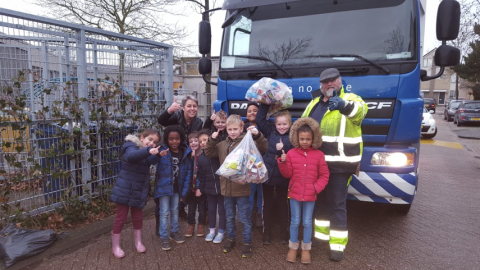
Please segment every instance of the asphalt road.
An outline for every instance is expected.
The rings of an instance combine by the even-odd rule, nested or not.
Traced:
[[[81,247],[52,257],[33,267],[33,269],[247,269],[442,269],[480,269],[480,140],[471,140],[458,138],[455,133],[458,128],[450,122],[444,121],[440,111],[435,116],[438,126],[438,135],[432,140],[422,140],[420,163],[420,179],[417,194],[410,211],[407,215],[398,214],[389,205],[349,201],[348,206],[349,240],[345,255],[345,260],[339,263],[330,262],[327,245],[312,249],[312,264],[308,266],[286,263],[285,258],[288,248],[280,243],[278,238],[274,238],[274,243],[266,247],[261,245],[261,228],[254,228],[254,257],[245,260],[240,257],[241,248],[239,235],[236,249],[228,254],[222,254],[220,245],[205,242],[203,237],[192,237],[183,244],[172,244],[172,250],[167,252],[161,250],[159,239],[154,234],[154,218],[150,217],[144,220],[144,241],[148,250],[146,254],[139,255],[134,252],[131,224],[124,229],[122,244],[128,256],[120,260],[111,255],[109,233],[91,240]],[[480,126],[460,127],[480,132]],[[186,222],[182,221],[181,228],[184,233],[186,226]]]

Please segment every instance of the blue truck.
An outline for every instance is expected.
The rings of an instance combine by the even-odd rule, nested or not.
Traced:
[[[443,0],[438,9],[436,34],[442,45],[436,50],[435,63],[439,68],[438,74],[430,76],[421,69],[425,0],[268,0],[225,0],[222,9],[226,10],[226,18],[222,26],[223,33],[217,82],[211,82],[205,76],[211,72],[212,61],[207,57],[211,48],[211,29],[206,17],[212,10],[206,11],[199,30],[199,50],[202,56],[199,62],[199,73],[203,75],[205,82],[217,85],[217,99],[214,103],[214,110],[223,109],[229,113],[245,116],[246,106],[245,94],[248,88],[262,77],[270,77],[283,82],[291,88],[294,99],[293,106],[288,109],[294,119],[300,117],[311,99],[311,92],[319,88],[319,74],[327,68],[335,67],[340,71],[345,91],[360,95],[368,105],[369,110],[362,124],[363,142],[363,154],[359,174],[353,176],[349,188],[349,199],[354,200],[394,204],[398,212],[407,213],[412,205],[418,185],[418,171],[422,114],[424,105],[420,95],[420,82],[437,78],[443,74],[444,67],[458,64],[460,57],[459,49],[446,45],[446,41],[455,39],[458,35],[460,7],[457,1]]]

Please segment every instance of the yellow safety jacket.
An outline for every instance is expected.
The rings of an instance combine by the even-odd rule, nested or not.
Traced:
[[[360,96],[352,93],[345,93],[343,86],[339,93],[339,97],[345,100],[345,106],[342,110],[327,111],[323,117],[320,124],[323,135],[322,139],[323,143],[320,149],[324,154],[331,173],[355,173],[361,159],[363,149],[363,145],[361,127],[361,123],[367,113],[368,109],[367,105]],[[302,115],[302,117],[307,117],[311,115],[323,96],[317,92],[315,98],[311,101]],[[315,97],[315,92],[311,94]]]

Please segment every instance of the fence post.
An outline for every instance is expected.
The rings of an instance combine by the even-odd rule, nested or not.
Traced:
[[[88,84],[87,77],[86,54],[86,43],[85,30],[76,30],[77,48],[77,67],[78,89],[78,95],[80,99],[81,107],[83,114],[81,123],[82,139],[82,145],[90,145],[90,136],[86,134],[89,133],[90,129],[89,107],[88,100]],[[90,192],[91,190],[92,192],[91,175],[90,150],[88,147],[85,147],[82,152],[83,152],[81,161],[82,165],[82,182]]]
[[[165,99],[167,103],[165,108],[173,103],[173,73],[171,72],[173,65],[173,49],[174,48],[170,47],[167,52],[165,56],[165,58],[163,62],[163,71],[164,79],[163,88],[165,95]]]

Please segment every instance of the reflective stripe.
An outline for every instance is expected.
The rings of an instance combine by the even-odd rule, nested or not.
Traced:
[[[330,244],[330,249],[332,250],[339,251],[343,252],[345,248],[345,245],[335,244]]]
[[[330,235],[331,237],[342,238],[347,238],[348,236],[348,231],[342,231],[330,230]]]
[[[331,238],[327,235],[319,232],[315,232],[314,236],[319,239],[324,240],[328,240]]]
[[[330,225],[330,221],[320,220],[315,219],[315,224],[316,226],[325,227],[329,227]]]
[[[361,135],[360,137],[356,137],[352,138],[346,137],[343,138],[343,143],[352,144],[358,144],[362,142],[363,141]],[[338,141],[338,137],[336,136],[322,136],[322,141],[325,142],[336,142]]]
[[[331,162],[350,162],[352,163],[361,161],[361,155],[353,156],[339,156],[325,155],[325,160]]]
[[[358,111],[358,108],[357,103],[356,105],[353,101],[354,109],[352,111],[347,117],[350,118],[354,116],[355,116]]]

